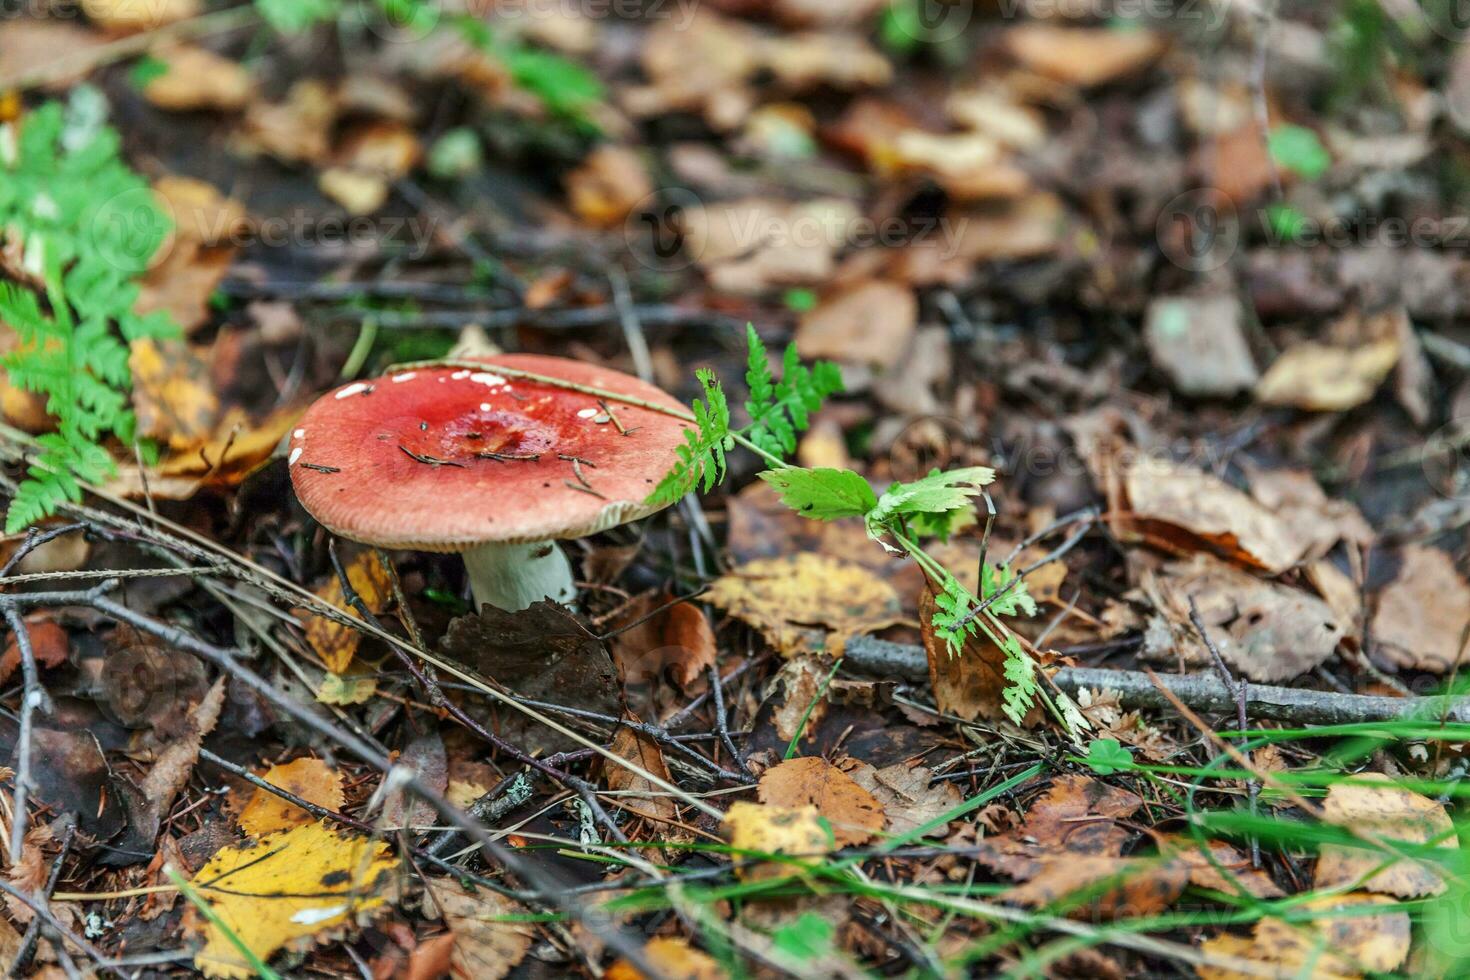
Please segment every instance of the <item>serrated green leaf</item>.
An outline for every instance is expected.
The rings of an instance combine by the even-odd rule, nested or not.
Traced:
[[[868,516],[869,532],[874,537],[882,536],[886,523],[898,517],[915,514],[944,514],[971,507],[971,498],[979,494],[982,487],[994,480],[994,471],[987,467],[969,467],[943,472],[935,470],[925,477],[908,484],[895,483],[880,497],[877,505]]]
[[[876,495],[866,479],[854,471],[842,469],[790,467],[762,472],[759,477],[775,488],[783,503],[803,516],[814,520],[829,521],[847,517],[862,517],[877,504]]]

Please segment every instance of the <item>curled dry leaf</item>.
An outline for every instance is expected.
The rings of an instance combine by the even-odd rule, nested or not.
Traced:
[[[302,615],[307,617],[306,639],[330,672],[340,674],[348,668],[360,644],[363,635],[352,627],[303,611]],[[392,575],[380,560],[375,550],[365,550],[349,562],[345,569],[349,583],[370,611],[376,615],[386,607],[392,596]],[[359,618],[357,611],[348,604],[338,578],[334,575],[326,584],[316,590],[316,595],[329,605],[355,618]]]
[[[1207,842],[1208,854],[1203,851],[1198,842],[1188,835],[1180,834],[1161,841],[1161,851],[1178,859],[1187,869],[1189,883],[1194,886],[1233,895],[1245,892],[1258,898],[1279,898],[1284,894],[1280,888],[1262,869],[1252,867],[1250,858],[1227,842],[1212,840]]]
[[[673,937],[656,937],[649,940],[642,951],[645,959],[665,980],[724,980],[726,974],[712,957],[690,946],[685,939]],[[648,980],[640,970],[626,959],[618,959],[604,974],[605,980]]]
[[[984,839],[977,846],[977,860],[989,867],[1019,880],[1027,880],[1040,873],[1050,861],[1086,856],[1119,857],[1130,832],[1114,821],[1131,816],[1144,802],[1132,793],[1085,776],[1071,775],[1056,779],[1049,791],[1033,803],[1021,827],[1008,833]]]
[[[81,7],[91,22],[109,33],[126,34],[155,30],[178,21],[198,16],[202,10],[199,0],[82,0]]]
[[[1185,395],[1203,397],[1229,396],[1253,387],[1259,378],[1242,325],[1242,309],[1239,297],[1232,293],[1159,297],[1149,304],[1144,335],[1153,361],[1167,374],[1176,390]]]
[[[70,641],[67,633],[61,626],[43,614],[31,614],[24,619],[32,653],[38,667],[49,668],[58,666],[66,661],[70,651]],[[0,659],[0,683],[6,681],[20,667],[21,657],[16,637],[11,635]]]
[[[704,612],[693,603],[683,602],[671,606],[615,637],[612,642],[613,656],[625,685],[659,684],[668,675],[687,693],[702,682],[707,669],[715,664],[717,648],[714,633]],[[637,621],[673,599],[669,592],[654,592],[639,597],[628,604],[625,614],[614,626]]]
[[[1290,406],[1310,411],[1331,412],[1346,411],[1366,403],[1399,362],[1402,346],[1399,337],[1385,338],[1354,347],[1341,347],[1313,341],[1303,342],[1285,350],[1270,366],[1256,388],[1256,399],[1264,404]]]
[[[1024,884],[1012,888],[1001,894],[1003,900],[1028,907],[1059,906],[1071,914],[1094,919],[1115,920],[1156,915],[1168,908],[1180,895],[1189,879],[1189,871],[1182,861],[1165,857],[1124,858],[1105,855],[1078,855],[1047,862],[1040,872]]]
[[[1224,932],[1202,943],[1201,951],[1215,956],[1242,959],[1285,976],[1309,976],[1315,980],[1354,980],[1367,971],[1383,973],[1398,968],[1408,956],[1411,938],[1411,922],[1407,912],[1386,909],[1383,913],[1369,915],[1350,913],[1335,916],[1328,913],[1364,905],[1392,906],[1392,900],[1379,896],[1354,893],[1311,900],[1302,905],[1322,916],[1297,925],[1278,918],[1265,917],[1257,922],[1250,938]],[[1253,975],[1218,966],[1200,965],[1195,968],[1202,980],[1242,980]]]
[[[746,880],[757,880],[794,874],[807,861],[819,859],[834,850],[836,843],[815,806],[807,805],[793,808],[742,801],[732,804],[726,813],[723,825],[726,836],[735,852],[736,874]],[[782,856],[786,860],[761,862],[759,855]]]
[[[811,626],[822,626],[831,631],[825,640],[828,651],[839,652],[848,638],[881,629],[902,620],[901,602],[891,586],[876,579],[863,567],[822,556],[804,553],[748,562],[715,581],[707,594],[707,601],[754,626],[785,656],[812,649]]]
[[[1426,545],[1407,545],[1400,553],[1401,563],[1397,577],[1378,595],[1371,630],[1378,651],[1400,667],[1444,673],[1461,662],[1465,656],[1467,628],[1470,624],[1470,587],[1446,552]]]
[[[322,760],[308,756],[283,764],[272,765],[262,776],[265,781],[310,802],[338,812],[345,802],[342,775]],[[316,818],[307,811],[263,789],[256,788],[239,816],[240,828],[253,837],[290,829],[314,822]]]
[[[527,911],[512,900],[488,890],[470,891],[457,881],[446,878],[431,881],[428,893],[454,938],[448,965],[453,976],[462,980],[500,980],[525,958],[535,937],[534,927],[528,922],[514,920],[514,916],[527,916]]]
[[[983,719],[993,721],[1004,720],[1003,693],[1009,682],[1003,673],[1007,654],[983,633],[967,636],[960,654],[952,654],[947,643],[935,636],[931,622],[936,607],[932,591],[926,587],[920,599],[920,624],[937,710],[968,720]],[[1032,726],[1040,718],[1040,706],[1034,706],[1023,721]]]
[[[309,949],[321,935],[334,934],[367,919],[386,908],[385,892],[395,865],[386,843],[344,834],[322,821],[263,836],[258,842],[223,848],[194,876],[192,884],[226,929],[263,961],[282,948]],[[200,927],[207,941],[194,958],[195,967],[209,977],[248,978],[255,973],[221,926],[205,920]]]
[[[813,805],[831,824],[838,847],[854,846],[870,840],[876,832],[882,830],[885,822],[884,811],[878,800],[845,772],[820,758],[793,758],[780,763],[762,773],[758,786],[758,796],[762,803],[791,808]]]
[[[238,234],[246,217],[243,206],[221,194],[211,185],[196,179],[170,176],[162,178],[154,184],[155,195],[174,225],[174,234],[161,248],[142,283],[135,309],[140,315],[159,310],[166,311],[187,333],[202,327],[210,317],[209,301],[233,261]]]
[[[814,285],[828,280],[836,270],[835,253],[843,245],[860,214],[852,203],[838,198],[817,198],[797,203],[752,198],[687,208],[681,215],[686,253],[698,261],[713,287],[723,292],[754,295],[776,287]]]
[[[1430,846],[1458,851],[1459,844],[1453,824],[1443,805],[1422,795],[1393,785],[1391,778],[1374,772],[1355,776],[1356,782],[1332,785],[1322,806],[1324,820],[1365,836],[1362,846],[1322,844],[1313,879],[1314,888],[1327,889],[1352,886],[1405,899],[1442,893],[1447,888],[1438,864],[1395,855],[1393,845]],[[1385,847],[1373,847],[1371,840],[1385,841]],[[1362,785],[1363,780],[1382,785]]]
[[[377,211],[386,202],[391,184],[409,173],[421,156],[422,148],[413,130],[401,122],[379,120],[355,126],[343,137],[334,155],[334,164],[319,175],[318,185],[322,192],[343,206],[350,215],[359,216]]]
[[[869,792],[882,806],[890,835],[901,835],[931,824],[958,806],[963,799],[959,791],[951,782],[932,782],[932,772],[928,768],[900,763],[880,769],[856,760],[843,760],[841,768],[850,775],[857,785]],[[941,838],[946,830],[943,826],[935,826],[930,833]]]

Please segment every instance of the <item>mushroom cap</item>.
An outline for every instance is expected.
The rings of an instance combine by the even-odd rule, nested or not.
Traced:
[[[478,359],[485,369],[438,368],[406,370],[373,380],[344,385],[318,399],[305,413],[289,441],[289,468],[296,497],[321,524],[343,537],[378,546],[454,553],[490,543],[528,542],[589,535],[653,513],[644,500],[677,459],[675,450],[694,423],[633,405],[607,399],[613,421],[593,395],[545,383],[496,374],[496,368],[533,373],[634,398],[687,413],[676,399],[654,386],[622,372],[560,357],[510,354]]]

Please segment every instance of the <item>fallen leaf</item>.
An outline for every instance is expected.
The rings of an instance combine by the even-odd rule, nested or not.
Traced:
[[[384,119],[356,125],[341,139],[335,152],[333,165],[319,174],[318,187],[329,197],[341,204],[350,215],[361,216],[377,211],[386,202],[392,183],[408,174],[421,157],[422,148],[413,130],[403,123]]]
[[[693,603],[683,602],[672,605],[612,639],[612,652],[625,686],[661,685],[670,677],[686,694],[702,683],[707,670],[715,664],[717,648],[714,633],[703,611]],[[616,628],[643,618],[673,599],[669,592],[652,592],[639,597],[628,604],[624,615],[610,625]]]
[[[605,772],[609,789],[623,794],[613,800],[614,805],[644,819],[647,823],[646,832],[657,840],[676,843],[687,842],[693,838],[678,824],[678,808],[666,790],[656,785],[646,777],[621,765],[609,764]],[[651,737],[624,725],[615,734],[609,748],[614,755],[627,760],[666,782],[672,781],[660,747]],[[637,723],[637,717],[630,714],[625,719]]]
[[[654,189],[642,157],[634,150],[628,147],[605,144],[594,149],[577,168],[566,176],[566,185],[569,204],[578,217],[595,227],[610,228],[619,226],[641,201],[653,193]]]
[[[939,711],[970,721],[978,719],[997,721],[1007,717],[1003,709],[1003,694],[1009,684],[1004,672],[1007,656],[1003,649],[982,632],[967,636],[960,653],[954,654],[947,643],[935,635],[931,622],[936,607],[933,593],[927,586],[920,595],[920,625],[936,706]],[[1029,726],[1040,718],[1040,706],[1033,706],[1023,721]]]
[[[1213,840],[1207,842],[1208,855],[1200,846],[1198,842],[1188,835],[1180,833],[1161,842],[1161,850],[1177,858],[1187,868],[1189,883],[1195,887],[1211,889],[1229,895],[1238,895],[1243,889],[1247,894],[1260,898],[1279,898],[1285,894],[1263,869],[1253,867],[1248,856],[1226,842]]]
[[[844,362],[888,366],[898,362],[912,343],[917,325],[918,303],[914,292],[904,285],[882,280],[868,280],[826,298],[803,317],[797,331],[796,342],[804,357],[833,359]]]
[[[836,845],[831,832],[826,828],[816,807],[810,805],[792,808],[740,801],[731,805],[725,815],[723,826],[731,847],[735,850],[736,874],[745,881],[787,876],[797,872],[805,862],[819,859],[833,850]],[[788,858],[782,861],[758,861],[761,854]]]
[[[155,47],[150,53],[166,70],[150,79],[143,88],[144,97],[158,107],[172,111],[186,111],[206,109],[234,111],[244,108],[252,97],[254,87],[249,73],[239,64],[198,46],[179,44]]]
[[[265,781],[307,801],[338,812],[345,802],[342,775],[320,759],[308,756],[283,764],[274,765],[261,776]],[[254,838],[314,822],[316,818],[307,811],[267,791],[256,788],[240,815],[239,824],[244,831]]]
[[[139,435],[160,440],[175,450],[186,450],[202,445],[212,433],[220,407],[210,376],[210,366],[203,354],[181,341],[157,341],[144,338],[132,342],[129,363],[133,378],[132,399],[137,418]]]
[[[1182,657],[1185,662],[1203,666],[1212,662],[1190,619],[1190,599],[1194,600],[1202,621],[1225,662],[1252,681],[1274,682],[1300,676],[1328,659],[1346,633],[1346,626],[1327,603],[1304,591],[1275,581],[1263,580],[1206,554],[1199,554],[1189,561],[1168,563],[1157,573],[1145,572],[1142,589],[1155,600],[1161,614],[1156,638],[1146,639],[1146,653],[1152,659],[1172,661]]]
[[[1390,777],[1377,773],[1363,773],[1354,777],[1355,782],[1332,785],[1322,805],[1323,820],[1366,836],[1362,846],[1322,844],[1312,883],[1320,891],[1348,886],[1404,898],[1413,898],[1442,893],[1447,888],[1438,864],[1395,855],[1391,849],[1398,842],[1412,847],[1425,845],[1452,850],[1460,848],[1455,828],[1443,805],[1422,795],[1394,785]],[[1387,846],[1375,848],[1370,842],[1375,839],[1387,842]],[[1383,785],[1361,785],[1365,780]]]
[[[526,957],[535,937],[533,924],[523,921],[514,921],[514,917],[528,915],[527,910],[510,899],[488,890],[471,891],[453,878],[432,879],[427,890],[454,938],[449,960],[452,974],[464,980],[501,980]]]
[[[876,798],[840,769],[819,758],[794,758],[782,762],[763,772],[758,785],[758,797],[762,803],[788,808],[813,805],[832,826],[838,848],[865,843],[885,826],[884,810]]]
[[[1070,85],[1089,87],[1105,83],[1138,72],[1158,58],[1165,48],[1164,36],[1150,30],[1131,28],[1075,28],[1033,23],[1012,28],[1006,35],[1006,44],[1009,51],[1023,66],[1042,75]]]
[[[1188,881],[1189,871],[1182,861],[1165,857],[1122,858],[1105,855],[1069,855],[1045,864],[1041,871],[1027,882],[1003,892],[1000,897],[1010,903],[1031,907],[1060,905],[1072,915],[1111,921],[1157,915],[1166,909],[1179,897]]]
[[[1449,555],[1443,551],[1426,545],[1407,545],[1400,552],[1401,566],[1395,578],[1378,596],[1370,630],[1379,652],[1400,667],[1443,673],[1461,663],[1465,656],[1467,628],[1470,624],[1470,588]]]
[[[1311,562],[1328,553],[1341,540],[1366,548],[1374,542],[1376,534],[1357,508],[1348,501],[1330,499],[1309,471],[1288,468],[1266,469],[1244,464],[1251,495],[1274,514],[1288,529],[1294,540],[1302,546],[1304,559]]]
[[[699,263],[715,290],[740,294],[758,294],[774,287],[816,285],[828,280],[836,270],[835,253],[844,246],[860,215],[852,203],[836,198],[816,198],[797,203],[752,198],[685,208],[681,216],[685,252]]]
[[[1056,778],[1048,792],[1033,803],[1021,827],[1008,833],[986,838],[978,842],[976,859],[984,865],[1018,880],[1028,880],[1041,872],[1049,862],[1089,856],[1118,857],[1131,832],[1115,821],[1128,817],[1140,807],[1143,801],[1132,793],[1079,774]]]
[[[1263,404],[1288,406],[1310,411],[1339,412],[1350,410],[1368,402],[1399,361],[1402,347],[1399,337],[1393,336],[1354,347],[1343,347],[1312,341],[1305,341],[1288,348],[1271,364],[1255,389],[1256,399]]]
[[[248,962],[226,934],[225,927],[262,961],[281,948],[308,950],[321,934],[339,934],[341,929],[365,921],[386,907],[385,890],[396,864],[385,843],[342,833],[322,821],[263,836],[256,842],[223,848],[193,877],[193,886],[223,924],[202,923],[206,942],[195,957],[194,966],[209,977],[246,978],[255,975]]]
[[[235,137],[236,148],[246,156],[265,152],[286,163],[322,163],[328,160],[330,152],[330,134],[341,108],[337,92],[316,78],[294,82],[282,103],[255,102],[248,107],[241,130]]]
[[[888,823],[888,833],[895,836],[905,834],[932,823],[958,806],[963,799],[958,788],[949,782],[933,782],[931,769],[899,763],[880,769],[856,760],[846,760],[842,767],[859,786],[866,790],[881,804]],[[945,831],[944,826],[935,826],[930,833],[941,838]]]
[[[305,638],[330,672],[340,675],[350,665],[362,639],[362,633],[352,627],[303,611],[302,615],[307,618]],[[376,615],[386,607],[393,595],[391,572],[386,568],[375,550],[364,550],[344,566],[348,581],[370,611]],[[334,575],[314,593],[330,606],[354,618],[361,618],[356,609],[348,604],[338,577]]]
[[[860,566],[821,556],[804,553],[748,562],[716,580],[706,595],[707,601],[756,627],[784,655],[789,656],[812,647],[811,627],[822,626],[830,630],[825,645],[830,652],[838,654],[848,638],[881,629],[901,620],[901,603],[891,586],[874,578]]]
[[[421,784],[440,795],[446,790],[448,778],[448,763],[445,745],[436,731],[428,730],[414,735],[395,760],[396,764],[413,773]],[[438,813],[429,802],[413,792],[400,788],[388,794],[383,804],[380,820],[384,829],[419,831],[434,826]]]
[[[75,22],[55,18],[25,17],[7,19],[4,31],[0,31],[0,89],[13,90],[25,84],[43,83],[43,88],[50,91],[64,91],[88,75],[94,66],[84,54],[110,43],[108,38]],[[65,67],[55,54],[59,51],[70,52],[76,60]]]
[[[518,612],[508,612],[485,605],[478,614],[453,619],[441,644],[451,658],[468,665],[525,698],[555,701],[561,705],[617,716],[623,714],[616,670],[602,642],[586,630],[573,614],[547,599]],[[571,747],[571,740],[514,710],[495,704],[491,723],[501,736],[525,749],[552,752]]]
[[[1256,923],[1251,939],[1225,932],[1205,941],[1200,948],[1204,953],[1248,960],[1286,976],[1309,976],[1314,980],[1349,980],[1361,977],[1364,971],[1383,972],[1395,970],[1408,956],[1411,938],[1410,918],[1408,912],[1387,909],[1381,914],[1324,915],[1296,925],[1274,917],[1264,917]],[[1393,905],[1392,901],[1381,896],[1356,893],[1310,900],[1302,906],[1320,913],[1366,905]],[[1242,980],[1253,975],[1215,966],[1200,965],[1195,968],[1202,980]]]
[[[1127,469],[1123,480],[1131,512],[1122,519],[1123,528],[1141,536],[1149,543],[1181,555],[1208,549],[1227,559],[1275,574],[1294,566],[1302,557],[1306,546],[1279,517],[1242,491],[1209,474],[1189,466],[1150,456],[1134,461]]]
[[[1028,173],[1012,162],[998,140],[982,133],[935,133],[920,129],[910,129],[898,133],[879,161],[884,167],[927,176],[937,182],[954,201],[963,202],[1018,199],[1032,190],[1032,182]]]
[[[643,950],[643,958],[657,971],[657,975],[668,980],[724,980],[726,974],[712,957],[690,946],[685,939],[673,937],[656,937],[649,940]],[[618,959],[604,974],[605,980],[649,980],[640,970],[626,959]]]
[[[45,669],[58,666],[66,662],[70,652],[70,641],[67,633],[61,626],[43,614],[31,614],[24,619],[32,654],[38,667]],[[0,658],[0,683],[6,682],[21,664],[21,655],[17,640],[12,634]]]
[[[1260,378],[1242,328],[1241,301],[1233,293],[1211,295],[1158,297],[1151,302],[1146,315],[1145,336],[1151,357],[1181,394],[1199,397],[1224,397],[1252,388]]]

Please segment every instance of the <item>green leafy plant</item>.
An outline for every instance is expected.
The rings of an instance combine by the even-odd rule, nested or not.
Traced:
[[[1306,127],[1292,124],[1283,124],[1274,128],[1268,135],[1267,148],[1273,160],[1281,167],[1307,180],[1316,180],[1327,172],[1332,162],[1331,156],[1314,131]]]
[[[1101,738],[1091,742],[1088,748],[1088,755],[1083,761],[1098,775],[1106,776],[1132,768],[1134,762],[1131,750],[1122,746],[1118,740],[1110,738]]]
[[[827,397],[841,390],[841,375],[835,365],[820,361],[804,366],[793,344],[785,350],[779,378],[772,372],[767,351],[753,329],[748,327],[746,425],[733,426],[728,400],[714,372],[705,369],[696,373],[704,395],[691,405],[696,428],[687,431],[676,462],[648,498],[650,505],[669,505],[697,488],[707,492],[726,477],[726,455],[738,445],[759,455],[770,467],[759,476],[773,487],[785,506],[812,520],[861,519],[870,537],[889,551],[906,555],[918,563],[934,588],[936,607],[930,624],[953,657],[962,654],[967,637],[983,635],[1005,652],[1005,675],[1009,683],[1003,697],[1003,710],[1018,724],[1041,694],[1034,662],[1000,617],[1035,614],[1036,608],[1022,579],[1005,565],[987,565],[981,571],[979,596],[973,595],[956,576],[923,549],[924,539],[943,539],[974,519],[974,499],[995,476],[988,467],[971,467],[932,473],[911,482],[896,482],[879,494],[862,475],[849,469],[799,467],[785,461],[796,449],[797,437]]]
[[[17,123],[0,127],[0,225],[8,247],[18,254],[23,281],[0,284],[0,321],[14,329],[18,342],[0,361],[14,386],[43,396],[57,429],[36,439],[39,449],[6,515],[6,531],[11,534],[51,514],[63,501],[81,499],[80,481],[100,481],[115,473],[115,464],[102,443],[109,437],[131,442],[135,424],[126,393],[131,384],[128,344],[139,339],[170,337],[177,329],[166,314],[137,315],[138,282],[169,232],[169,223],[145,181],[120,160],[118,134],[101,123],[90,96],[74,97],[66,111],[58,102],[44,105]]]

